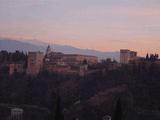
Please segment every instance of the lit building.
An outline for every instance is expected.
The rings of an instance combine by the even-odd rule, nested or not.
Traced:
[[[87,63],[88,64],[94,64],[98,62],[98,58],[94,56],[83,55],[75,54],[64,54],[60,52],[52,52],[50,46],[48,46],[46,52],[46,54],[44,60],[44,64],[43,66],[44,70],[47,70],[51,72],[69,73],[73,73],[73,71],[77,71],[78,73],[79,69],[79,67],[85,60]]]
[[[80,64],[84,61],[87,61],[88,64],[96,64],[98,62],[98,58],[94,56],[83,55],[75,54],[64,54],[62,58],[62,62],[63,61],[68,64],[71,65],[76,64],[76,65]]]
[[[127,49],[123,49],[121,50],[120,51],[120,63],[125,64],[127,64],[131,61],[136,60],[137,56],[137,52],[128,50]]]
[[[44,60],[43,69],[48,71],[50,72],[65,73],[70,70],[70,66],[66,64],[62,61],[62,56],[65,54],[58,52],[52,52],[50,46],[48,46],[46,52]]]
[[[23,109],[17,108],[13,108],[12,110],[11,108],[11,113],[10,120],[22,120],[23,118]]]
[[[9,74],[12,75],[15,73],[21,73],[25,72],[24,65],[23,63],[11,63],[13,64],[9,64]]]
[[[107,115],[103,117],[102,120],[112,120],[111,117],[112,116]]]
[[[28,61],[27,70],[27,74],[34,75],[38,74],[42,69],[43,65],[43,62],[44,56],[43,52],[29,52],[28,55]]]
[[[137,58],[137,52],[133,51],[130,51],[130,61],[138,59]]]
[[[88,65],[86,64],[82,65],[80,67],[79,75],[81,76],[85,76],[87,74],[88,70]]]

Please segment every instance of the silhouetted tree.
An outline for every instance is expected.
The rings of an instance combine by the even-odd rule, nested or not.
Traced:
[[[50,120],[54,120],[55,116],[56,102],[57,97],[56,99],[57,95],[56,94],[53,90],[50,96],[48,107],[48,108],[50,112]]]
[[[87,59],[83,60],[82,64],[84,65],[88,64],[87,60],[85,60]]]
[[[61,106],[61,100],[59,95],[57,98],[56,108],[55,115],[55,120],[64,120],[64,117]]]
[[[147,60],[149,60],[149,54],[147,52],[146,59]]]
[[[158,54],[155,54],[155,60],[158,60],[159,56]]]
[[[150,56],[148,60],[152,61],[153,62],[157,61],[159,57],[159,55],[157,54],[150,54]],[[146,59],[147,61],[147,58]]]
[[[116,104],[116,106],[113,116],[113,120],[122,120],[123,115],[122,111],[122,107],[120,98],[119,98]]]
[[[111,63],[112,62],[111,58],[107,58],[106,61],[107,63]]]
[[[14,62],[25,62],[27,59],[27,54],[23,53],[25,52],[16,51],[11,53],[11,52],[4,51],[0,51],[0,61],[1,63]]]

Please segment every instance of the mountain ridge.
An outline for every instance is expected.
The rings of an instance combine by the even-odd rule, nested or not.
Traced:
[[[41,42],[37,43],[32,41],[28,41],[28,43],[26,39],[26,41],[13,40],[9,39],[2,39],[1,37],[0,42],[0,50],[6,50],[10,52],[12,52],[16,50],[27,52],[30,51],[40,51],[45,52],[46,48],[48,44],[46,43]],[[72,46],[66,45],[52,44],[51,47],[55,49],[54,50],[58,52],[62,52],[66,54],[80,54],[96,56],[100,59],[102,59],[111,58],[116,60],[119,61],[119,52],[103,52],[95,50],[88,49],[84,49],[78,48]]]

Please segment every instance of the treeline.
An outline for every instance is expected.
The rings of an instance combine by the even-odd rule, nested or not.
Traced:
[[[86,102],[81,107],[75,108],[77,107],[73,107],[71,112],[70,115],[80,113],[79,118],[88,120],[92,119],[96,120],[100,119],[107,114],[115,116],[114,115],[114,110],[116,106],[118,99],[120,98],[122,106],[120,113],[116,113],[118,114],[122,114],[124,115],[119,115],[123,118],[115,119],[113,116],[113,120],[139,120],[143,119],[147,120],[151,120],[152,119],[156,120],[160,119],[160,117],[154,115],[160,113],[160,96],[158,95],[160,91],[160,75],[159,77],[160,69],[160,64],[153,62],[149,62],[145,61],[138,64],[130,64],[121,66],[119,69],[113,70],[108,70],[95,73],[85,77],[83,81],[80,82],[80,88],[81,104],[83,100],[84,101]]]
[[[0,103],[3,104],[22,106],[22,109],[24,105],[32,106],[36,106],[40,108],[45,108],[48,110],[43,113],[38,112],[38,108],[37,111],[30,109],[30,111],[24,109],[24,116],[25,116],[24,120],[64,120],[64,117],[62,111],[63,110],[61,106],[61,97],[58,92],[59,80],[65,79],[63,77],[56,74],[52,74],[45,71],[36,76],[37,77],[29,76],[25,75],[27,74],[20,74],[16,73],[12,76],[8,76],[7,74],[0,74],[0,79],[1,77],[0,84]],[[0,118],[1,116],[3,114],[0,114]]]
[[[22,62],[27,61],[27,53],[25,53],[20,51],[10,52],[6,51],[2,50],[4,51],[0,51],[0,63],[14,62]]]
[[[150,56],[147,52],[146,59],[148,61],[157,61],[159,59],[159,55],[157,54],[150,54]]]
[[[40,107],[47,108],[49,112],[49,120],[77,120],[75,119],[84,120],[99,120],[108,115],[112,116],[113,120],[117,120],[118,118],[124,120],[158,120],[160,119],[158,115],[160,112],[160,98],[159,94],[160,90],[160,64],[154,61],[148,61],[146,60],[139,63],[132,63],[127,65],[123,65],[118,68],[113,70],[108,68],[110,64],[116,63],[116,61],[107,60],[98,64],[99,68],[103,71],[98,71],[92,74],[82,77],[75,75],[61,75],[44,71],[39,74],[35,77],[24,74],[20,74],[16,73],[12,76],[8,76],[8,74],[1,74],[4,71],[1,71],[0,75],[0,103],[19,105],[35,105]],[[48,119],[41,118],[39,113],[35,113],[31,114],[23,120],[46,120]],[[32,115],[36,114],[36,116]]]

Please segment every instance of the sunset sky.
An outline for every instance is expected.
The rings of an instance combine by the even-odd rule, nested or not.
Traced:
[[[101,51],[118,51],[122,48],[127,48],[138,51],[140,55],[144,55],[146,52],[153,53],[160,53],[160,0],[0,0],[0,37],[14,38],[21,39],[34,39],[39,40],[44,42],[61,44],[66,45],[70,45],[81,48],[93,49]]]

